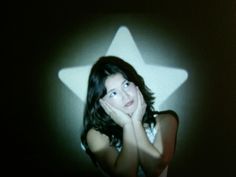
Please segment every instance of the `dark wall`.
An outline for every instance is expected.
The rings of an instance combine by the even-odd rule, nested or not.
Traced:
[[[3,86],[6,91],[2,93],[4,100],[4,120],[7,120],[7,129],[4,135],[7,141],[3,146],[7,148],[4,152],[7,173],[16,173],[34,176],[38,174],[48,174],[52,176],[90,176],[89,169],[83,168],[83,161],[70,156],[68,150],[58,143],[57,136],[48,121],[53,115],[52,110],[48,109],[45,96],[47,91],[46,87],[50,87],[47,76],[48,68],[55,65],[58,61],[54,56],[56,48],[61,41],[82,28],[89,24],[97,23],[98,20],[103,20],[105,25],[108,16],[114,14],[124,14],[131,15],[137,21],[140,16],[149,19],[157,29],[159,20],[172,30],[176,30],[185,43],[189,55],[193,55],[190,62],[197,65],[189,71],[200,77],[201,100],[196,89],[195,93],[195,100],[187,99],[189,103],[185,103],[187,113],[189,108],[188,104],[196,102],[191,119],[198,119],[198,125],[192,126],[194,130],[193,135],[187,135],[187,140],[181,139],[186,145],[179,145],[185,149],[178,149],[178,153],[169,172],[169,176],[193,177],[198,176],[216,176],[232,177],[236,172],[234,167],[236,143],[235,128],[236,123],[235,108],[236,104],[235,85],[235,79],[236,57],[235,53],[236,43],[236,12],[235,2],[227,1],[218,2],[212,1],[162,1],[128,2],[119,1],[115,3],[109,2],[87,2],[83,5],[79,3],[74,4],[57,2],[9,2],[6,8],[4,26],[4,51],[5,57],[1,59]]]

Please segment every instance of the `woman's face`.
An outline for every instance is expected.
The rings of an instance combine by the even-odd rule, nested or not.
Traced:
[[[124,78],[122,74],[118,73],[108,77],[105,81],[105,87],[107,91],[107,92],[103,99],[109,103],[109,104],[118,109],[122,111],[127,114],[132,115],[133,113],[137,107],[138,98],[137,93],[136,87],[134,83],[130,82]]]

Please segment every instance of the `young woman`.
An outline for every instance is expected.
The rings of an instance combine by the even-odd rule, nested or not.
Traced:
[[[145,84],[143,79],[130,64],[117,57],[111,56],[106,56],[99,59],[93,66],[89,76],[87,96],[84,114],[84,128],[81,137],[82,144],[93,161],[106,175],[119,177],[126,176],[148,176],[163,177],[167,176],[167,172],[168,166],[173,156],[175,150],[176,138],[178,126],[178,118],[174,111],[165,111],[159,112],[155,111],[153,107],[154,99],[153,94]]]

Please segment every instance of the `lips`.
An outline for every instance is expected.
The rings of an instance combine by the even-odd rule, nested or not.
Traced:
[[[125,104],[125,107],[128,107],[132,105],[134,101],[132,100],[128,102]]]

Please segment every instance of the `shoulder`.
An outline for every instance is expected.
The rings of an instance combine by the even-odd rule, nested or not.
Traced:
[[[156,118],[157,124],[158,122],[161,126],[165,126],[165,125],[170,127],[171,126],[175,127],[177,128],[179,123],[179,119],[177,113],[175,111],[169,110],[165,110],[167,111],[163,111],[159,112],[157,117]]]
[[[158,112],[158,116],[156,116],[159,121],[167,120],[172,121],[176,121],[174,122],[179,123],[179,118],[176,112],[172,110],[164,110],[166,111],[162,111]]]
[[[97,152],[109,146],[110,146],[110,144],[108,136],[105,135],[98,131],[94,129],[90,129],[88,132],[86,137],[89,148],[92,152]]]

